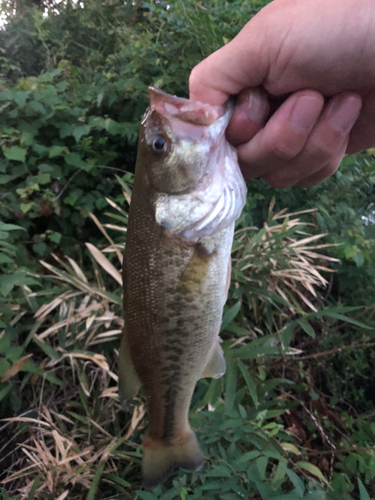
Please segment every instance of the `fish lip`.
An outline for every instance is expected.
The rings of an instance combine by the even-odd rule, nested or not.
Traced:
[[[207,126],[211,125],[224,115],[228,113],[228,122],[232,113],[233,107],[233,103],[229,100],[224,105],[218,106],[214,106],[194,100],[183,98],[168,94],[157,87],[149,86],[149,92],[151,109],[154,109],[166,118],[170,117],[174,117],[182,121],[196,125]]]

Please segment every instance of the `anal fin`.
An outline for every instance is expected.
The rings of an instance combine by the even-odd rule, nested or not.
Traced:
[[[131,358],[129,346],[127,340],[125,329],[124,330],[120,348],[118,364],[119,370],[118,369],[119,379],[118,383],[119,387],[119,394],[120,400],[123,406],[136,395],[141,385],[141,383],[135,369],[133,362]]]
[[[211,353],[211,355],[202,374],[200,378],[204,378],[208,377],[217,379],[221,377],[225,373],[226,369],[226,364],[222,348],[221,347],[219,341],[217,341]]]

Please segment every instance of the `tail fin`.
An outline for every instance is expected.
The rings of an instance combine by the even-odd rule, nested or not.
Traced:
[[[144,452],[142,466],[142,472],[145,487],[151,489],[163,483],[174,469],[180,467],[192,471],[197,471],[202,468],[204,459],[194,432],[190,429],[188,433],[180,439],[175,439],[173,444],[154,440],[146,436],[144,443]]]

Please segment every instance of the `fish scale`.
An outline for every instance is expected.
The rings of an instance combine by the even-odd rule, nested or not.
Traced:
[[[245,202],[246,188],[238,167],[235,153],[225,140],[224,133],[230,114],[227,107],[212,107],[168,95],[151,88],[151,106],[143,119],[130,209],[123,268],[125,325],[119,360],[119,393],[122,400],[130,400],[142,384],[146,393],[149,422],[144,444],[142,469],[145,485],[152,488],[164,481],[175,466],[197,471],[203,465],[203,457],[196,438],[188,422],[189,407],[196,383],[203,376],[219,377],[225,372],[225,363],[219,343],[219,333],[223,308],[227,295],[227,283],[234,224]]]

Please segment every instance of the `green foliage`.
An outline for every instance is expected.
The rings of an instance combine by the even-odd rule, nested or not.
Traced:
[[[250,16],[256,7],[237,1],[230,4],[214,3],[208,11],[204,6],[179,2],[143,3],[125,7],[119,3],[108,5],[89,4],[83,8],[57,7],[58,15],[51,15],[45,18],[35,9],[9,20],[6,31],[0,34],[8,51],[8,66],[17,67],[17,71],[4,68],[0,102],[2,112],[0,122],[0,141],[3,157],[0,161],[0,215],[11,222],[16,220],[31,232],[33,244],[28,243],[27,249],[40,256],[47,256],[56,246],[44,228],[63,235],[61,243],[63,250],[69,252],[76,242],[89,239],[92,228],[87,212],[106,208],[104,198],[116,190],[111,169],[133,169],[139,121],[148,103],[147,86],[153,83],[172,93],[186,95],[189,70],[205,55],[220,47],[226,39],[233,37],[243,19]]]
[[[0,489],[0,500],[75,498],[168,499],[299,499],[366,500],[375,496],[374,407],[375,256],[374,239],[374,150],[344,159],[340,169],[330,180],[308,191],[299,188],[277,191],[259,179],[249,183],[248,203],[238,224],[233,253],[233,281],[222,323],[223,346],[229,366],[223,380],[200,380],[192,401],[191,418],[207,460],[202,473],[176,472],[168,482],[151,493],[142,490],[140,479],[141,443],[146,424],[143,394],[126,414],[121,411],[116,392],[116,356],[122,327],[120,257],[124,244],[139,122],[148,103],[147,88],[151,83],[185,97],[190,70],[197,62],[235,36],[240,28],[266,1],[174,1],[124,2],[45,5],[30,9],[22,2],[17,4],[17,16],[9,14],[6,28],[0,31],[0,269],[0,415],[12,419],[1,423],[0,479],[9,490]],[[327,266],[337,271],[328,275]]]
[[[207,461],[200,474],[175,473],[171,481],[151,492],[141,491],[139,471],[141,452],[139,444],[144,434],[144,395],[140,398],[125,416],[121,413],[115,385],[113,346],[117,346],[122,324],[121,312],[120,263],[113,257],[120,254],[107,235],[109,260],[103,252],[88,243],[95,272],[85,271],[69,256],[65,262],[56,256],[57,266],[45,262],[44,266],[58,278],[48,299],[40,292],[33,295],[39,307],[35,315],[37,327],[27,336],[42,368],[31,370],[34,389],[29,397],[29,414],[19,419],[30,433],[37,426],[43,430],[43,441],[27,449],[42,459],[9,475],[6,481],[22,482],[25,476],[30,477],[29,493],[41,486],[45,498],[56,498],[68,488],[70,498],[80,498],[85,490],[89,498],[120,494],[124,498],[190,498],[194,499],[249,498],[336,498],[338,493],[343,496],[341,484],[351,487],[350,476],[358,470],[365,484],[372,482],[374,453],[366,450],[367,444],[373,438],[374,426],[349,417],[340,425],[353,435],[345,436],[342,447],[347,448],[338,458],[338,472],[334,473],[332,491],[326,489],[328,481],[324,467],[310,462],[309,447],[295,437],[296,430],[291,431],[288,415],[298,410],[300,404],[294,394],[313,393],[310,379],[300,370],[301,377],[297,377],[291,365],[297,361],[299,351],[291,346],[293,335],[303,320],[306,324],[323,316],[330,318],[335,326],[338,321],[348,321],[360,328],[367,326],[346,316],[346,308],[306,312],[293,294],[281,301],[275,299],[290,278],[289,272],[299,270],[294,261],[304,255],[315,253],[303,275],[305,284],[317,274],[313,264],[319,257],[314,248],[316,237],[307,242],[303,229],[308,227],[290,214],[273,214],[271,210],[266,230],[239,228],[234,247],[243,257],[234,260],[234,276],[240,276],[244,261],[255,252],[275,263],[272,269],[264,270],[261,277],[255,272],[253,279],[265,284],[274,271],[278,280],[278,292],[268,295],[266,287],[246,290],[237,278],[222,324],[223,347],[229,365],[224,379],[200,380],[192,401],[191,418]],[[253,324],[249,323],[247,295],[259,302],[264,302],[278,320],[272,327],[265,313]],[[120,204],[108,199],[113,210],[107,214],[127,220],[127,204],[123,198]],[[37,410],[40,397],[38,387],[43,391],[43,400],[53,397],[53,407]],[[96,220],[97,228],[121,234],[124,228],[108,223],[104,227]],[[51,469],[54,479],[52,491],[47,494],[48,476],[45,471]],[[335,432],[328,418],[322,432],[331,435]],[[7,359],[11,352],[5,335],[3,341]],[[283,369],[278,372],[275,364],[289,356],[290,362],[282,361]],[[309,434],[315,439],[317,413]],[[77,379],[68,389],[61,380]],[[19,375],[18,371],[7,382],[8,386]],[[298,280],[290,280],[293,285],[298,286]],[[308,336],[312,332],[305,326]]]

